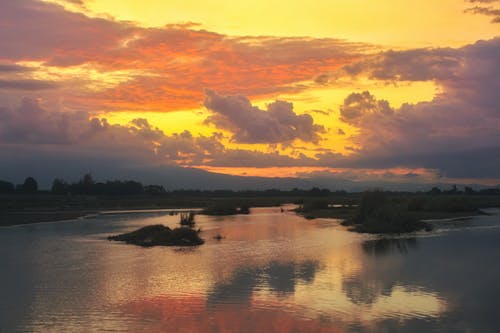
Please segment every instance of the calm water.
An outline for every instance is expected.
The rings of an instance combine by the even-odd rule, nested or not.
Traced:
[[[196,220],[206,244],[196,248],[183,249],[166,247],[144,248],[107,241],[106,235],[129,231],[144,225],[162,223],[174,227],[179,218],[159,212],[107,215],[69,222],[42,224],[0,229],[0,332],[234,332],[500,332],[500,215],[475,218],[459,228],[442,228],[433,233],[407,238],[379,238],[347,232],[336,220],[305,220],[292,213],[281,213],[279,208],[254,209],[249,216],[215,217],[197,216]],[[217,233],[226,237],[220,241],[212,239]]]

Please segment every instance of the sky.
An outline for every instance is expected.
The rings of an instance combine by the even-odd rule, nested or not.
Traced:
[[[398,0],[235,1],[155,0],[0,0],[0,161],[0,178],[20,182],[29,174],[49,179],[63,174],[71,178],[89,171],[97,175],[113,175],[113,170],[126,169],[131,177],[155,170],[203,171],[241,176],[313,178],[402,183],[470,183],[494,186],[500,183],[500,0],[451,0],[410,2]],[[157,183],[168,182],[158,173]]]

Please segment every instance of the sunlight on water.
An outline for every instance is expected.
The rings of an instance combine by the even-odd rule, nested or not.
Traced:
[[[196,216],[196,222],[206,243],[197,248],[174,248],[166,247],[144,248],[107,241],[107,235],[130,231],[145,225],[162,223],[174,228],[180,218],[167,212],[126,213],[98,216],[76,221],[14,227],[0,230],[2,274],[0,278],[2,295],[0,302],[0,332],[72,332],[101,331],[168,332],[346,332],[399,331],[415,332],[432,331],[466,332],[470,331],[493,332],[495,327],[488,311],[498,310],[499,301],[492,297],[498,290],[499,233],[497,216],[483,217],[466,229],[434,233],[435,237],[420,237],[380,238],[348,232],[334,220],[321,219],[309,221],[287,211],[282,213],[279,208],[252,208],[252,214],[222,217]],[[475,263],[489,273],[480,277],[468,263]],[[475,309],[469,302],[479,299],[484,309]],[[213,239],[217,235],[223,235],[223,240]]]

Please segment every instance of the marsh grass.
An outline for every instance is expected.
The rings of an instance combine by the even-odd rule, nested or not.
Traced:
[[[195,223],[195,213],[193,212],[184,212],[180,214],[180,225],[185,226],[194,227]]]
[[[364,191],[357,213],[353,218],[347,219],[342,224],[351,226],[351,230],[363,233],[386,234],[393,234],[408,233],[423,230],[428,231],[432,229],[431,225],[418,219],[415,215],[408,212],[408,202],[400,197],[390,197],[384,192],[380,190]]]

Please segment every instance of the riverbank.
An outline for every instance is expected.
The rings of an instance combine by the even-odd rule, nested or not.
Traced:
[[[94,215],[98,213],[97,211],[85,210],[76,210],[72,211],[28,211],[8,212],[4,212],[0,213],[0,227],[7,226],[19,225],[37,223],[49,222],[53,222],[76,219],[84,217],[90,215]]]

